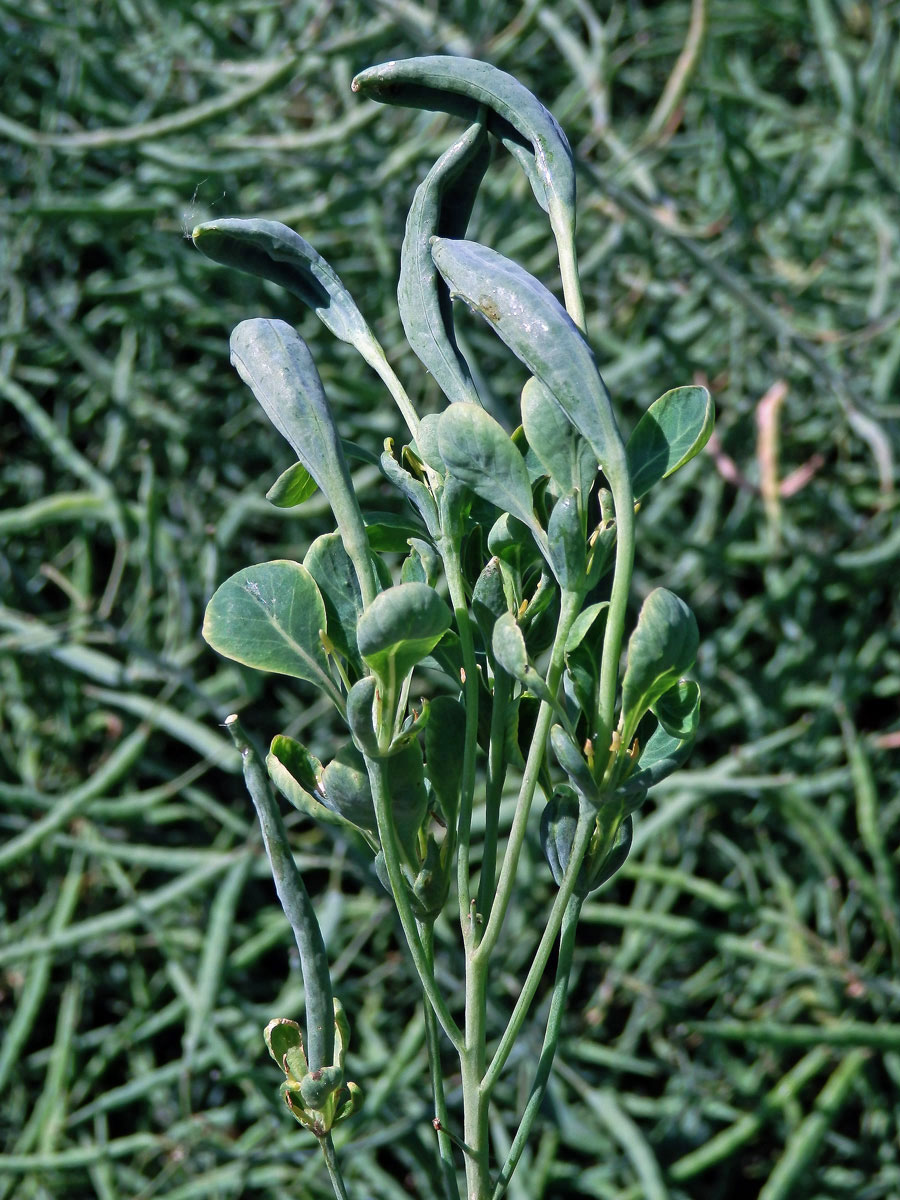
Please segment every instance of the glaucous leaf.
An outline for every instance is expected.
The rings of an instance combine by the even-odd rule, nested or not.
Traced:
[[[695,682],[681,678],[675,685],[667,690],[650,708],[664,730],[670,735],[680,740],[695,739],[699,723],[700,689]]]
[[[450,829],[455,827],[461,783],[465,750],[466,716],[465,709],[455,697],[440,695],[431,700],[429,720],[425,730],[425,759],[428,778],[441,806],[444,817]]]
[[[330,810],[357,827],[372,833],[377,833],[377,825],[369,781],[363,757],[353,743],[346,743],[322,773],[322,803]]]
[[[342,709],[343,701],[329,672],[327,660],[319,634],[326,629],[325,607],[315,581],[303,565],[287,560],[277,560],[242,569],[219,586],[207,607],[202,632],[207,643],[224,656],[260,670],[289,675],[315,684],[328,694]]]
[[[361,655],[376,675],[394,685],[400,682],[418,662],[433,650],[451,624],[451,614],[445,603],[432,588],[420,583],[401,583],[380,593],[362,615],[357,626],[357,642]]]
[[[703,449],[712,433],[715,419],[713,401],[707,389],[701,386],[684,386],[669,390],[656,400],[644,414],[629,439],[626,449],[636,501],[646,494],[654,484],[674,473]]]
[[[448,471],[478,495],[493,504],[503,512],[512,514],[534,531],[541,533],[534,516],[531,488],[527,469],[522,456],[500,424],[484,410],[473,405],[452,405],[441,414],[438,426],[440,455]]]
[[[629,640],[626,669],[622,689],[622,738],[625,745],[630,744],[638,724],[644,713],[660,699],[694,663],[699,642],[699,636],[695,618],[689,607],[673,593],[664,588],[656,588],[646,599],[639,614],[637,625]]]
[[[286,509],[298,506],[315,493],[317,484],[303,464],[298,462],[282,472],[266,493],[266,498],[273,506]]]
[[[257,218],[249,219],[226,218],[200,224],[191,232],[194,245],[208,257],[220,263],[269,280],[283,286],[311,308],[330,331],[340,339],[357,347],[374,341],[372,333],[350,294],[327,261],[301,236],[280,222]]]
[[[417,190],[407,217],[398,288],[399,311],[407,341],[451,402],[480,403],[469,369],[456,344],[449,294],[433,263],[429,245],[431,236],[463,236],[477,191],[490,159],[490,148],[485,126],[480,122],[470,127],[440,158]]]
[[[436,238],[432,243],[432,257],[450,289],[451,297],[458,296],[484,317],[507,346],[552,393],[570,421],[589,444],[608,477],[624,466],[624,451],[607,392],[591,350],[572,318],[547,288],[517,264],[488,247],[472,241]]]
[[[328,638],[344,657],[358,663],[359,658],[356,643],[356,626],[363,607],[359,585],[355,570],[338,533],[325,533],[312,542],[303,561],[304,566],[315,580],[323,599],[326,612]]]
[[[393,61],[368,68],[353,79],[352,90],[386,103],[446,112],[474,121],[485,108],[488,129],[512,152],[526,171],[539,204],[551,215],[574,221],[575,189],[574,159],[566,136],[550,112],[514,77],[485,62],[457,56],[430,56]]]
[[[587,575],[586,571],[587,553],[586,539],[582,526],[579,495],[576,491],[559,498],[554,506],[549,519],[547,531],[548,559],[556,580],[565,591],[584,594],[587,588]]]
[[[579,434],[550,391],[539,379],[532,377],[525,383],[521,398],[521,411],[523,427],[528,444],[544,470],[553,480],[560,492],[564,493],[577,489],[585,496],[589,495],[597,470],[596,457],[584,438]]]

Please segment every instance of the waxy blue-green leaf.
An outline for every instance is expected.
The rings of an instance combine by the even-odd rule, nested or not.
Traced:
[[[586,540],[582,525],[579,494],[572,492],[560,498],[554,506],[549,519],[547,531],[548,559],[556,580],[564,590],[575,593],[587,591],[587,575],[586,571],[587,553]]]
[[[544,537],[534,515],[529,475],[522,456],[500,424],[483,409],[470,405],[453,405],[441,414],[438,428],[440,455],[448,471],[478,495],[493,504],[503,512],[511,514],[527,525],[540,540]]]
[[[319,823],[340,829],[348,838],[358,841],[360,836],[358,828],[325,805],[320,792],[319,777],[322,765],[318,763],[319,773],[312,778],[305,769],[303,758],[297,754],[297,748],[305,754],[307,758],[317,763],[299,743],[283,735],[278,735],[273,739],[266,763],[268,774],[274,785],[295,809]]]
[[[566,136],[550,112],[516,78],[487,63],[458,56],[430,56],[389,62],[363,70],[352,82],[353,90],[382,102],[451,113],[475,122],[485,109],[488,128],[515,157],[527,175],[537,202],[548,214],[557,245],[564,279],[578,280],[574,246],[576,184],[573,155]]]
[[[339,653],[355,663],[359,662],[356,640],[356,626],[363,607],[359,584],[355,570],[338,533],[328,533],[319,536],[311,544],[303,561],[304,566],[315,580],[323,599],[326,612],[328,637]]]
[[[343,700],[330,674],[320,635],[326,628],[325,608],[315,580],[302,565],[288,560],[277,560],[242,569],[219,587],[208,604],[202,630],[205,640],[218,652],[229,658],[260,670],[289,675],[316,684],[343,709]]]
[[[458,296],[484,317],[507,346],[550,391],[570,421],[588,443],[609,477],[626,472],[624,449],[606,388],[591,350],[572,318],[547,288],[517,264],[488,247],[466,240],[434,239],[431,253],[454,298]]]
[[[362,518],[351,481],[341,442],[319,375],[307,346],[294,328],[282,321],[259,318],[241,322],[231,334],[231,359],[242,379],[251,389],[271,421],[292,447],[299,460],[323,491],[334,513],[345,547],[353,562],[364,598],[371,599],[377,590]]]
[[[393,439],[387,438],[384,444],[385,448],[380,458],[380,466],[383,473],[398,489],[416,510],[423,521],[430,535],[436,539],[440,534],[438,511],[432,492],[421,479],[416,478],[399,463],[395,459],[393,453]]]
[[[360,654],[377,676],[398,685],[418,662],[432,651],[451,624],[451,614],[445,603],[432,588],[420,583],[403,583],[387,589],[379,594],[362,615],[357,626],[357,641]]]
[[[537,201],[553,217],[555,212],[565,215],[575,213],[575,179],[574,160],[567,138],[551,113],[513,76],[485,62],[458,56],[428,56],[388,62],[365,69],[352,80],[352,90],[384,103],[446,112],[475,121],[482,107],[486,109],[488,128],[517,158],[528,173]]]
[[[588,764],[573,737],[561,725],[557,724],[551,728],[550,739],[553,750],[558,762],[568,776],[571,784],[580,795],[591,804],[597,804],[600,798],[597,786]]]
[[[286,509],[298,506],[315,493],[317,489],[317,484],[303,464],[298,462],[283,471],[266,493],[266,498],[273,506]]]
[[[643,714],[660,699],[694,663],[699,642],[699,636],[696,621],[689,607],[673,593],[664,588],[656,588],[646,599],[640,611],[636,628],[629,639],[626,669],[622,689],[622,714],[620,720],[623,743],[629,745]]]
[[[626,449],[630,469],[635,500],[646,494],[654,484],[672,474],[698,454],[707,443],[713,431],[715,418],[713,401],[707,389],[701,386],[684,386],[669,390],[656,400],[643,415],[628,441]]]
[[[629,810],[633,811],[645,799],[648,789],[678,769],[687,761],[695,742],[694,735],[683,739],[673,736],[659,723],[640,754],[636,771],[617,792],[627,800]]]
[[[440,804],[445,819],[449,828],[455,828],[465,754],[466,713],[462,704],[454,697],[443,695],[434,698],[431,703],[428,723],[425,729],[425,758],[428,778]]]
[[[226,218],[200,224],[191,232],[194,245],[208,257],[220,263],[266,279],[283,286],[311,308],[330,331],[340,339],[358,348],[374,341],[373,335],[352,297],[328,262],[301,236],[280,222],[257,218],[249,219]]]
[[[529,446],[544,470],[552,479],[561,493],[578,489],[585,498],[589,494],[597,472],[597,458],[584,438],[579,434],[550,391],[539,379],[532,377],[526,383],[521,394],[521,411],[523,427]]]
[[[681,741],[695,738],[699,727],[700,687],[693,681],[682,679],[670,688],[650,707],[665,732]]]
[[[368,776],[363,756],[352,743],[346,743],[324,770],[321,781],[322,801],[327,808],[355,826],[372,834],[377,834],[377,824]]]
[[[451,402],[480,403],[469,369],[456,344],[449,294],[434,265],[430,250],[430,237],[435,236],[464,236],[476,194],[490,159],[490,148],[485,126],[480,123],[470,127],[440,158],[417,190],[407,217],[398,288],[398,307],[407,341]]]
[[[377,682],[375,676],[367,675],[360,679],[350,688],[346,703],[346,717],[355,745],[366,757],[375,758],[381,756],[375,727]]]

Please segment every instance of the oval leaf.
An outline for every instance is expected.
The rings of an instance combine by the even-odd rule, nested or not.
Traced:
[[[707,443],[713,431],[715,418],[713,401],[707,389],[701,386],[684,386],[669,390],[654,402],[640,420],[627,444],[627,453],[635,499],[640,499],[656,483],[672,474],[698,454]]]
[[[464,235],[476,193],[491,156],[485,127],[481,123],[471,126],[441,157],[416,191],[407,219],[398,286],[398,303],[401,320],[409,344],[451,402],[480,403],[469,369],[456,344],[449,294],[434,265],[430,251],[430,237],[437,235],[460,237]]]
[[[587,560],[587,547],[581,519],[579,497],[575,491],[558,500],[551,513],[548,523],[548,539],[549,561],[558,583],[565,591],[585,593],[587,586],[586,564]]]
[[[454,697],[442,695],[434,698],[431,703],[428,723],[425,729],[425,755],[428,778],[440,804],[448,828],[455,828],[464,760],[466,724],[465,708]]]
[[[222,655],[257,669],[288,675],[308,681],[320,687],[342,708],[343,700],[330,675],[320,635],[327,628],[324,603],[314,580],[307,570],[299,564],[288,560],[276,560],[243,569],[224,582],[217,590],[207,606],[202,632],[206,641]]]
[[[301,462],[297,462],[282,473],[266,493],[266,498],[273,506],[286,509],[298,506],[315,493],[318,485]]]
[[[699,686],[693,681],[682,679],[660,697],[652,707],[653,712],[663,729],[671,736],[681,740],[695,739],[699,722],[700,692]]]
[[[636,627],[629,640],[627,662],[622,691],[622,737],[625,744],[630,744],[641,717],[694,663],[699,641],[696,621],[689,607],[673,593],[664,588],[656,588],[646,599],[641,609]]]
[[[521,416],[527,441],[542,467],[563,493],[578,489],[584,497],[589,494],[597,469],[595,455],[562,410],[549,389],[536,378],[532,377],[525,383],[521,398]]]
[[[393,685],[400,682],[419,661],[431,652],[450,625],[452,616],[446,605],[432,588],[423,583],[403,583],[381,592],[362,615],[357,626],[357,640],[360,653],[375,674]]]
[[[438,426],[440,455],[448,471],[478,495],[506,513],[512,514],[540,535],[541,531],[534,517],[531,487],[526,465],[522,456],[500,424],[484,410],[471,405],[453,405],[441,414]]]

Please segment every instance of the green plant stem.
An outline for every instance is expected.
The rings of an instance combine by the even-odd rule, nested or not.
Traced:
[[[464,941],[467,946],[475,942],[470,902],[470,877],[469,858],[472,811],[475,787],[479,698],[477,666],[474,648],[474,641],[460,561],[460,545],[458,536],[445,535],[439,545],[459,637],[465,675],[464,692],[466,727],[459,814],[457,824],[457,883],[460,918]]]
[[[552,706],[542,702],[539,712],[520,788],[516,809],[490,914],[477,950],[477,958],[485,963],[497,941],[513,891],[519,858],[526,833],[528,818],[554,714]],[[565,646],[571,626],[580,610],[583,599],[581,594],[563,592],[559,619],[546,680],[549,690],[556,695],[564,665]]]
[[[427,1053],[433,1090],[439,1155],[446,1196],[446,1200],[459,1200],[459,1195],[452,1140],[448,1132],[450,1121],[445,1096],[443,1071],[439,1044],[437,1019],[429,1001],[424,998],[424,1013]],[[433,924],[422,927],[421,934],[424,952],[433,971]]]
[[[551,220],[556,236],[563,293],[566,309],[581,332],[586,333],[586,318],[577,262],[574,240],[574,215],[564,221],[565,229],[557,228],[551,213]]]
[[[409,900],[406,881],[402,870],[395,826],[391,810],[390,793],[385,760],[365,757],[372,792],[379,838],[395,903],[413,963],[428,1001],[447,1036],[459,1053],[463,1053],[464,1043],[462,1031],[454,1020],[437,986],[433,971],[425,952]]]
[[[502,1200],[528,1139],[543,1100],[559,1041],[572,966],[577,925],[583,900],[580,896],[572,895],[565,909],[562,924],[556,974],[542,1049],[530,1094],[518,1129],[497,1180],[493,1194],[493,1200]]]
[[[293,931],[299,953],[304,986],[306,1013],[306,1055],[310,1070],[314,1071],[332,1063],[334,1056],[334,1009],[329,964],[318,920],[293,856],[279,809],[273,795],[263,763],[243,729],[236,714],[226,717],[225,725],[241,755],[245,781],[257,814],[278,897]]]
[[[390,365],[380,344],[375,340],[373,346],[364,348],[358,343],[356,347],[364,359],[380,377],[391,394],[414,440],[418,437],[419,422],[418,416],[402,383]]]
[[[614,573],[603,643],[598,698],[598,728],[610,735],[614,724],[619,662],[623,640],[635,553],[634,495],[623,442],[617,430],[618,444],[613,447],[614,458],[604,465],[604,471],[610,484],[615,509],[616,527],[616,553]]]
[[[487,909],[493,897],[496,878],[496,858],[500,802],[506,776],[505,729],[507,719],[511,682],[506,673],[501,671],[495,675],[492,702],[490,739],[485,790],[485,828],[483,841],[482,862],[477,899],[477,912],[483,914]]]
[[[319,1139],[323,1155],[329,1175],[337,1200],[349,1200],[337,1160],[331,1134],[329,1133]]]
[[[489,1098],[516,1040],[545,970],[551,951],[561,927],[567,907],[573,895],[583,858],[593,832],[596,816],[594,811],[588,804],[582,804],[567,868],[531,965],[507,1026],[481,1084],[481,1091],[485,1098]]]

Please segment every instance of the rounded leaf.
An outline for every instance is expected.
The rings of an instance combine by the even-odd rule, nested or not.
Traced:
[[[207,607],[202,632],[206,641],[222,655],[257,669],[288,675],[308,681],[320,687],[342,708],[343,701],[330,675],[320,635],[326,628],[325,608],[316,583],[304,566],[288,560],[277,560],[242,569],[224,582],[214,594]]]
[[[704,386],[684,386],[669,390],[654,402],[640,420],[627,444],[626,451],[631,474],[635,501],[645,495],[656,482],[672,474],[698,454],[707,443],[713,431],[715,419],[713,400]]]
[[[626,745],[630,743],[641,717],[693,664],[698,649],[699,637],[696,621],[689,607],[673,593],[664,588],[656,588],[646,599],[641,609],[636,627],[629,640],[627,662],[622,691],[622,738]]]
[[[361,616],[357,628],[357,640],[359,652],[370,667],[379,677],[393,682],[402,680],[422,658],[429,654],[452,623],[450,611],[435,591],[426,584],[412,582],[399,584],[380,593]]]

